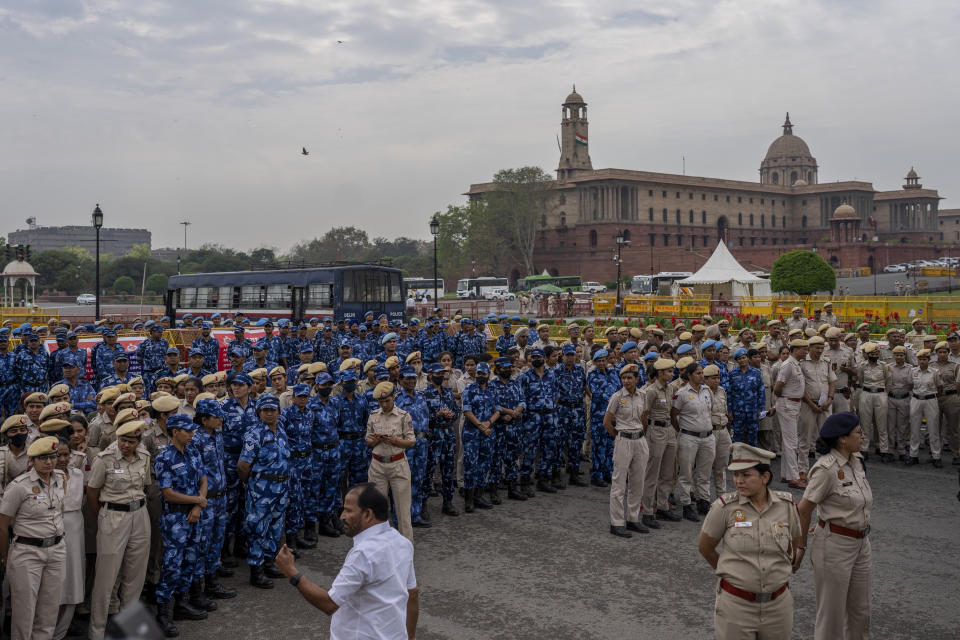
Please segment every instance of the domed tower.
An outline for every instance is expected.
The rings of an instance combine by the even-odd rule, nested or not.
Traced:
[[[902,188],[906,190],[918,189],[922,189],[922,184],[919,182],[920,178],[912,166],[905,179],[905,183]]]
[[[567,96],[562,106],[561,141],[561,156],[557,172],[558,181],[562,182],[572,177],[580,170],[592,171],[592,163],[589,155],[588,136],[587,106],[582,97],[576,90],[574,85],[572,92]]]
[[[792,126],[788,112],[783,127],[783,134],[771,144],[761,165],[760,172],[760,184],[775,184],[791,186],[796,185],[799,181],[803,181],[807,184],[812,185],[817,183],[817,172],[818,166],[807,145],[800,137],[793,135]]]
[[[855,209],[847,203],[843,203],[835,209],[830,221],[832,234],[832,240],[836,243],[849,243],[858,241],[860,237],[861,221]]]

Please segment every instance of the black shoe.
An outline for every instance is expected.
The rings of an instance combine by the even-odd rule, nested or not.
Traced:
[[[421,506],[421,518],[424,522],[431,523],[431,519],[428,507],[428,503],[427,499],[423,499]]]
[[[520,488],[521,492],[525,494],[528,500],[529,499],[535,498],[536,494],[535,493],[534,486],[530,477],[526,476],[520,478]]]
[[[436,497],[440,496],[440,492],[437,486],[436,485],[432,485],[429,492],[428,497]]]
[[[340,534],[344,536],[345,530],[343,521],[338,517],[342,514],[342,509],[334,514],[330,516],[329,521]]]
[[[211,612],[217,610],[217,604],[207,598],[205,591],[203,578],[191,583],[189,590],[189,604],[193,607],[201,611]]]
[[[209,574],[205,576],[205,593],[208,598],[219,599],[231,599],[237,596],[237,592],[235,589],[226,587],[219,583],[215,574]]]
[[[472,488],[473,496],[473,502],[475,507],[481,509],[492,509],[492,504],[485,499],[483,493],[483,488]]]
[[[672,522],[682,522],[682,517],[678,515],[672,510],[656,510],[656,516],[657,520],[662,520]]]
[[[302,555],[299,550],[296,543],[296,533],[289,533],[285,535],[286,539],[286,543],[292,554],[295,559],[300,559]]]
[[[232,578],[235,574],[234,570],[223,566],[222,565],[217,568],[216,573],[217,577],[224,578]]]
[[[650,532],[648,528],[639,522],[634,522],[626,521],[626,527],[628,530],[643,534],[647,534]]]
[[[565,490],[566,486],[563,480],[563,475],[560,469],[555,469],[552,474],[551,482],[551,486],[555,489],[560,490]]]
[[[942,468],[942,463],[941,459],[937,458],[932,460],[932,464],[934,468]]]
[[[880,457],[883,464],[886,464],[894,462],[894,458],[893,454],[889,453],[881,453]]]
[[[142,589],[141,593],[140,598],[144,603],[149,604],[156,604],[156,600],[155,591],[156,587],[154,583],[149,582],[145,582]]]
[[[662,527],[662,526],[653,515],[645,514],[641,518],[641,523],[650,529],[658,529]]]
[[[616,536],[624,538],[632,538],[632,533],[625,528],[627,527],[610,525],[610,533]]]
[[[234,537],[234,545],[233,549],[235,558],[246,559],[249,554],[246,536],[238,536],[240,535]]]
[[[156,617],[156,621],[164,636],[168,638],[175,638],[179,636],[179,632],[177,628],[173,623],[170,614],[170,603],[156,604],[156,606],[157,610]]]
[[[423,517],[419,517],[414,520],[412,520],[411,525],[416,528],[430,528],[432,525],[428,522],[427,522],[421,518]]]
[[[601,488],[609,487],[608,483],[601,479],[597,480],[598,479],[590,479],[590,485]]]
[[[905,463],[906,466],[911,466],[919,464],[919,458],[917,457],[909,457]]]
[[[508,481],[507,494],[508,499],[522,501],[526,501],[527,497],[525,493],[518,489],[516,481]]]
[[[697,513],[696,507],[693,504],[683,505],[683,518],[689,520],[693,522],[700,522],[700,519]]]
[[[699,499],[701,500],[697,500],[697,510],[700,515],[705,515],[709,513],[710,507],[710,501],[703,499]]]
[[[318,531],[321,536],[336,538],[340,536],[340,531],[334,526],[332,516],[321,516],[318,520]]]
[[[191,605],[187,598],[186,594],[175,594],[174,599],[173,616],[173,620],[205,620],[208,616],[207,612]]]
[[[302,536],[298,534],[296,541],[298,545],[301,549],[311,549],[316,548],[318,541],[318,537],[316,527],[316,521],[306,521],[304,525]]]
[[[87,625],[76,619],[73,619],[70,624],[66,636],[69,637],[87,637]]]
[[[464,509],[465,513],[474,513],[474,490],[463,488],[464,502]]]
[[[262,589],[272,589],[274,585],[272,581],[266,577],[263,567],[251,565],[250,568],[250,574],[249,581],[252,586]]]
[[[536,490],[546,493],[555,494],[558,490],[551,486],[550,482],[547,477],[540,476],[537,481],[536,486]]]
[[[571,467],[569,470],[569,485],[583,487],[588,485],[583,479],[579,470],[575,468]]]
[[[503,503],[500,497],[499,497],[497,484],[491,484],[487,486],[487,491],[490,499],[490,503],[495,506]]]
[[[228,569],[228,570],[233,569],[238,567],[238,562],[235,556],[227,551],[226,546],[225,546],[223,551],[222,551],[220,563],[221,567]]]
[[[960,465],[960,456],[957,456],[955,455],[952,460],[951,464],[954,465]]]
[[[446,501],[442,503],[442,508],[441,510],[444,515],[451,516],[460,516],[459,511],[455,507],[451,501]]]
[[[272,560],[266,560],[263,565],[263,569],[264,575],[268,578],[274,579],[278,579],[285,578],[285,575],[278,569],[277,569]]]

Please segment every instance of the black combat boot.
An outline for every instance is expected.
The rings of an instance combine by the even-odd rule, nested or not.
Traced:
[[[475,507],[479,509],[491,509],[492,505],[486,500],[483,494],[484,492],[484,487],[480,487],[472,489],[473,495],[473,502]]]
[[[306,521],[303,529],[302,536],[298,534],[297,541],[298,547],[302,549],[311,549],[316,548],[318,542],[317,529],[316,531],[317,521]]]
[[[474,513],[474,490],[463,488],[464,500],[464,511],[467,513]]]
[[[217,577],[226,578],[233,577],[235,573],[234,570],[223,566],[221,561],[221,565],[217,568],[216,573]]]
[[[491,504],[496,506],[502,504],[502,501],[498,493],[498,485],[495,483],[490,483],[487,488]]]
[[[189,590],[189,602],[191,606],[199,610],[210,612],[217,610],[217,604],[208,599],[204,587],[204,579],[199,579],[191,583]]]
[[[431,523],[431,519],[428,507],[428,499],[424,498],[421,504],[421,514],[420,516],[423,521],[427,523]]]
[[[551,484],[549,478],[544,475],[539,475],[537,481],[536,486],[536,490],[546,493],[554,494],[558,492]]]
[[[217,577],[215,573],[205,575],[205,592],[208,598],[219,599],[230,599],[237,596],[237,591],[232,588],[225,587],[217,581]]]
[[[248,548],[246,535],[235,535],[234,540],[233,551],[236,558],[245,560],[248,556]]]
[[[693,522],[699,522],[700,518],[697,513],[697,509],[695,505],[691,503],[683,506],[682,508],[683,518],[689,520]]]
[[[191,605],[186,594],[174,594],[173,620],[205,620],[208,616],[207,612]]]
[[[518,490],[517,483],[516,481],[508,481],[508,485],[507,494],[508,499],[523,501],[527,500],[527,496],[522,491]]]
[[[332,516],[321,516],[318,521],[318,529],[320,534],[326,537],[330,537],[335,538],[340,536],[340,532],[334,525]]]
[[[286,534],[286,543],[292,554],[295,559],[300,559],[302,554],[300,552],[297,545],[296,538],[296,534]]]
[[[551,486],[558,490],[565,490],[566,486],[563,479],[563,476],[560,469],[556,467],[552,474],[552,479]]]
[[[524,476],[526,477],[521,477],[521,491],[524,492],[528,499],[533,499],[536,495],[533,480],[528,476]]]
[[[272,559],[265,559],[263,565],[263,571],[265,576],[272,579],[278,579],[285,578],[285,575],[278,569],[276,567]]]
[[[578,467],[571,466],[569,469],[569,485],[582,487],[587,486],[587,482],[585,482],[581,476],[581,473]]]
[[[169,603],[156,604],[156,621],[165,637],[170,638],[175,638],[179,636],[179,632],[177,628],[172,622]]]
[[[238,562],[234,555],[230,551],[231,546],[229,541],[234,540],[235,542],[235,537],[225,540],[221,552],[221,562],[220,560],[221,567],[228,569],[233,569],[238,566]]]
[[[249,581],[252,586],[262,589],[272,589],[274,585],[272,581],[266,577],[262,566],[250,565],[250,576]]]
[[[459,516],[459,511],[455,507],[452,501],[444,501],[442,507],[442,513],[449,516]]]

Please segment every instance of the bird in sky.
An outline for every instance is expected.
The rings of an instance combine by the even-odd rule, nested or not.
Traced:
[[[304,156],[308,156],[309,155],[309,151],[304,147],[302,147],[302,152],[300,153]]]
[[[343,44],[344,41],[340,40],[336,40],[337,44]]]

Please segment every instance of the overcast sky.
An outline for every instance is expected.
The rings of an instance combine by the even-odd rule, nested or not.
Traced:
[[[43,225],[88,224],[95,202],[102,204],[106,225],[151,229],[155,248],[183,243],[182,220],[190,220],[188,245],[216,242],[243,249],[269,245],[282,250],[337,225],[355,224],[373,235],[427,237],[430,213],[461,202],[469,183],[487,181],[498,169],[532,164],[555,171],[561,102],[574,83],[589,105],[590,151],[594,166],[679,173],[685,155],[687,174],[758,181],[758,167],[789,109],[797,134],[805,139],[820,166],[820,181],[867,179],[878,189],[897,189],[911,165],[944,199],[940,208],[960,207],[958,64],[960,60],[960,4],[954,0],[901,2],[735,1],[470,1],[202,0],[198,2],[7,0],[0,9],[0,201],[4,232],[22,227],[30,215]]]

